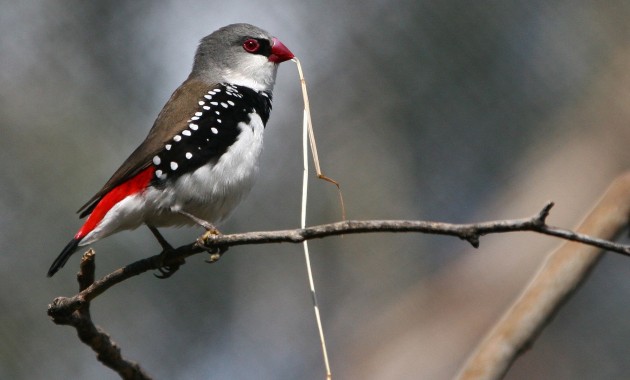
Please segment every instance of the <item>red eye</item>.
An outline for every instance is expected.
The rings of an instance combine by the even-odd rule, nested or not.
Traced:
[[[259,50],[260,46],[259,42],[255,39],[247,39],[243,44],[243,48],[248,52],[253,53]]]

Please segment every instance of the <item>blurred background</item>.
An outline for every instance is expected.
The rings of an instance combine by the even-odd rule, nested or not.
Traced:
[[[0,232],[0,379],[116,379],[77,338],[74,329],[53,325],[45,309],[56,296],[75,294],[79,253],[52,280],[45,277],[48,266],[81,225],[74,211],[96,192],[147,133],[162,105],[188,74],[198,39],[232,22],[250,22],[273,33],[301,59],[308,83],[321,163],[325,173],[341,182],[350,219],[417,219],[463,223],[535,215],[549,199],[557,203],[548,222],[569,228],[576,224],[612,180],[630,164],[630,3],[626,1],[440,1],[392,0],[288,2],[132,1],[86,2],[2,0],[0,8]],[[527,232],[483,237],[478,251],[458,239],[415,234],[354,235],[311,242],[311,253],[334,379],[447,379],[453,377],[471,350],[515,297],[544,258],[561,241]],[[302,253],[298,244],[234,247],[218,264],[205,265],[203,256],[193,256],[173,278],[161,282],[148,273],[115,287],[92,303],[92,317],[121,346],[124,356],[139,363],[157,379],[322,379],[324,372]],[[561,379],[630,378],[630,301],[630,260],[610,253],[509,373],[507,379]],[[280,67],[261,165],[261,177],[250,196],[221,228],[225,233],[298,227],[299,222],[302,105],[296,66],[289,61]],[[98,275],[160,251],[147,228],[116,235],[96,244]],[[341,217],[334,186],[312,180],[309,224],[332,222]],[[185,244],[200,235],[200,229],[165,230],[172,245]]]

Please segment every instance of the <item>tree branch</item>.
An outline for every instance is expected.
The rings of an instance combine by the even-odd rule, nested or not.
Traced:
[[[387,232],[414,232],[452,236],[468,241],[473,247],[478,247],[481,236],[497,233],[528,231],[554,236],[563,239],[577,242],[600,249],[605,249],[630,257],[630,247],[580,233],[547,225],[545,221],[554,203],[550,202],[537,214],[528,218],[494,221],[472,224],[456,224],[426,221],[394,220],[367,220],[363,221],[351,220],[299,229],[287,230],[254,232],[224,235],[205,235],[197,241],[135,262],[114,271],[97,281],[93,281],[93,267],[90,280],[81,283],[80,292],[72,297],[58,297],[49,305],[48,313],[56,324],[69,324],[76,328],[82,340],[91,346],[98,354],[99,359],[115,370],[124,378],[148,378],[137,365],[120,358],[119,350],[106,334],[95,328],[89,317],[89,302],[113,286],[129,278],[151,270],[180,266],[187,257],[206,251],[216,254],[217,250],[222,251],[231,246],[276,243],[300,243],[307,240],[331,236],[364,233]],[[108,357],[108,352],[115,352],[119,355],[116,360],[106,362],[102,357]],[[125,377],[130,368],[135,368],[140,377]],[[96,336],[100,336],[99,344],[87,343]],[[84,327],[91,338],[84,340],[82,336]],[[93,252],[88,260],[84,256],[84,261],[90,261],[93,266]],[[74,320],[84,321],[80,323]]]
[[[121,355],[119,348],[104,331],[99,328],[92,322],[89,308],[90,304],[89,301],[80,303],[80,306],[75,310],[69,313],[54,313],[56,302],[64,297],[54,299],[53,304],[49,305],[48,313],[53,319],[54,323],[62,325],[69,325],[75,328],[81,341],[92,348],[97,354],[97,359],[110,368],[116,371],[123,379],[134,380],[149,380],[151,379],[137,363],[126,360]],[[80,291],[84,291],[92,285],[94,281],[95,265],[94,260],[95,252],[90,248],[83,256],[81,260],[79,273],[77,275]]]
[[[609,249],[606,240],[598,239],[588,246],[567,242],[550,254],[536,274],[518,298],[471,355],[456,377],[461,380],[500,379],[505,375],[518,356],[528,349],[541,331],[583,282],[602,256],[603,252],[600,248]],[[601,237],[605,239],[613,239],[627,227],[630,214],[630,173],[626,173],[616,179],[577,229],[580,233],[564,231],[557,235],[560,231],[550,227],[549,231],[564,239],[581,242],[583,237],[588,235]]]

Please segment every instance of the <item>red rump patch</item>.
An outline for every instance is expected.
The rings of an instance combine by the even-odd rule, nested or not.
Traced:
[[[77,233],[74,238],[78,240],[82,239],[98,225],[109,211],[113,207],[128,196],[138,193],[146,188],[154,175],[155,169],[152,165],[139,173],[130,179],[115,187],[104,196],[100,200],[84,224]]]

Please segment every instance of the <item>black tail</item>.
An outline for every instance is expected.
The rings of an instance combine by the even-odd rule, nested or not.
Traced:
[[[70,257],[78,248],[79,243],[81,239],[72,239],[66,246],[52,264],[47,274],[48,277],[52,277],[60,268],[62,268]]]

